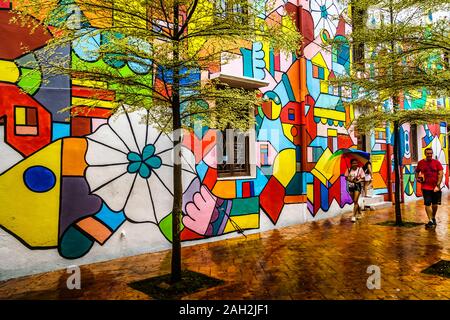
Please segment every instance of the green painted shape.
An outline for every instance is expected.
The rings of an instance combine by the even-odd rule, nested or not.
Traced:
[[[37,92],[41,84],[42,73],[38,70],[36,69],[34,70],[26,68],[21,68],[20,71],[21,71],[21,75],[20,79],[18,83],[18,86],[27,93],[31,95],[32,95]]]
[[[172,236],[172,213],[170,213],[170,214],[163,218],[159,223],[159,227],[164,236],[171,242],[172,242],[173,237]],[[180,216],[180,230],[181,232],[184,228],[184,226]]]
[[[286,195],[301,195],[302,193],[302,180],[301,173],[299,172],[297,172],[291,180],[286,188]]]
[[[232,208],[230,214],[230,216],[235,216],[259,213],[259,198],[257,197],[250,197],[252,198],[233,199],[232,202]]]
[[[81,257],[87,253],[93,245],[93,241],[86,236],[74,227],[72,226],[65,232],[60,243],[59,248],[61,255],[65,258],[71,259],[75,259]]]

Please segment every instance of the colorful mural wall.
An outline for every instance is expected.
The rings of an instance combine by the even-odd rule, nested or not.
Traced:
[[[31,33],[27,27],[9,23],[13,15],[9,1],[0,1],[0,242],[0,279],[58,268],[73,263],[85,263],[145,252],[170,248],[171,234],[171,209],[173,196],[171,146],[173,136],[144,125],[140,119],[149,115],[144,111],[126,112],[117,117],[111,117],[111,110],[115,105],[115,91],[108,83],[88,82],[64,76],[51,77],[40,71],[40,65],[50,58],[42,53],[42,49],[51,37],[51,31],[41,27]],[[207,128],[186,136],[183,145],[183,211],[181,240],[186,241],[208,241],[225,234],[235,236],[243,232],[254,232],[336,215],[351,202],[343,177],[333,177],[323,173],[327,159],[338,149],[358,146],[353,126],[355,111],[344,102],[351,100],[351,93],[328,84],[327,80],[349,72],[351,67],[351,51],[347,37],[350,30],[342,16],[347,10],[334,0],[296,1],[278,0],[276,10],[266,13],[265,19],[283,21],[288,13],[293,14],[297,25],[304,38],[304,44],[298,53],[285,54],[272,50],[267,43],[255,42],[248,48],[242,48],[233,61],[221,66],[220,73],[262,80],[269,84],[260,90],[266,101],[255,112],[256,125],[254,141],[255,173],[253,177],[220,180],[217,171],[217,149],[215,131]],[[87,38],[59,50],[59,54],[67,57],[67,62],[87,66],[99,66],[142,75],[143,81],[158,83],[164,80],[159,77],[152,79],[148,68],[138,63],[123,63],[86,54],[81,46],[95,46],[101,39]],[[388,194],[390,133],[389,128],[375,130],[371,138],[372,161],[374,165],[374,187],[377,194]],[[446,125],[425,126],[419,131],[420,148],[433,145],[443,163],[447,163]],[[414,167],[408,157],[409,130],[404,127],[404,190],[407,195],[420,195],[412,179]],[[192,150],[194,144],[201,144],[204,153],[200,156]],[[83,14],[82,9],[67,11],[67,20],[73,14]],[[415,103],[404,98],[405,108]],[[97,28],[102,27],[91,23],[83,28]],[[70,111],[60,113],[60,109],[68,107]],[[34,76],[20,77],[28,72]]]

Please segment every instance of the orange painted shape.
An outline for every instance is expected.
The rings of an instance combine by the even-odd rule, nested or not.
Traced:
[[[302,101],[301,92],[300,81],[300,66],[301,62],[297,59],[291,66],[287,72],[288,77],[295,97],[296,101]]]
[[[112,233],[107,227],[97,220],[92,217],[87,217],[77,223],[77,226],[87,233],[96,240],[99,244],[103,245],[104,242],[109,238]]]
[[[66,138],[63,140],[62,163],[62,176],[84,176],[84,172],[87,166],[85,159],[85,155],[87,147],[87,141],[83,138]]]
[[[284,199],[284,203],[288,204],[299,203],[305,203],[307,199],[307,196],[305,195],[296,195],[292,196],[285,196]]]
[[[387,186],[383,178],[380,173],[374,173],[373,176],[373,188],[375,189],[379,189],[386,188]]]
[[[225,199],[232,199],[236,197],[236,181],[230,180],[218,180],[211,191],[215,196]]]

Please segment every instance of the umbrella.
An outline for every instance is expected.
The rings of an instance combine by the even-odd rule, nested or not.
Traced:
[[[370,160],[370,153],[361,150],[355,149],[343,148],[345,149],[340,149],[333,153],[329,158],[324,168],[326,174],[330,177],[329,179],[330,183],[334,183],[341,175],[343,173],[350,168],[351,164],[351,160],[356,159],[362,167],[364,165]]]

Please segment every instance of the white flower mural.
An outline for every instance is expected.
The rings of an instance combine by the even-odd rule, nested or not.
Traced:
[[[335,0],[311,0],[310,5],[311,13],[314,20],[314,37],[316,38],[320,35],[323,30],[327,30],[329,38],[334,38],[338,24],[340,11],[335,3]]]
[[[171,212],[173,203],[173,164],[171,135],[162,132],[151,126],[146,126],[146,118],[149,114],[145,111],[137,111],[129,113],[126,112],[109,118],[108,123],[101,126],[93,133],[87,137],[88,143],[86,158],[88,165],[86,172],[86,177],[92,193],[98,195],[114,211],[123,211],[129,221],[136,222],[148,222],[157,223]],[[183,185],[185,189],[196,176],[195,169],[195,158],[191,151],[182,146]]]

